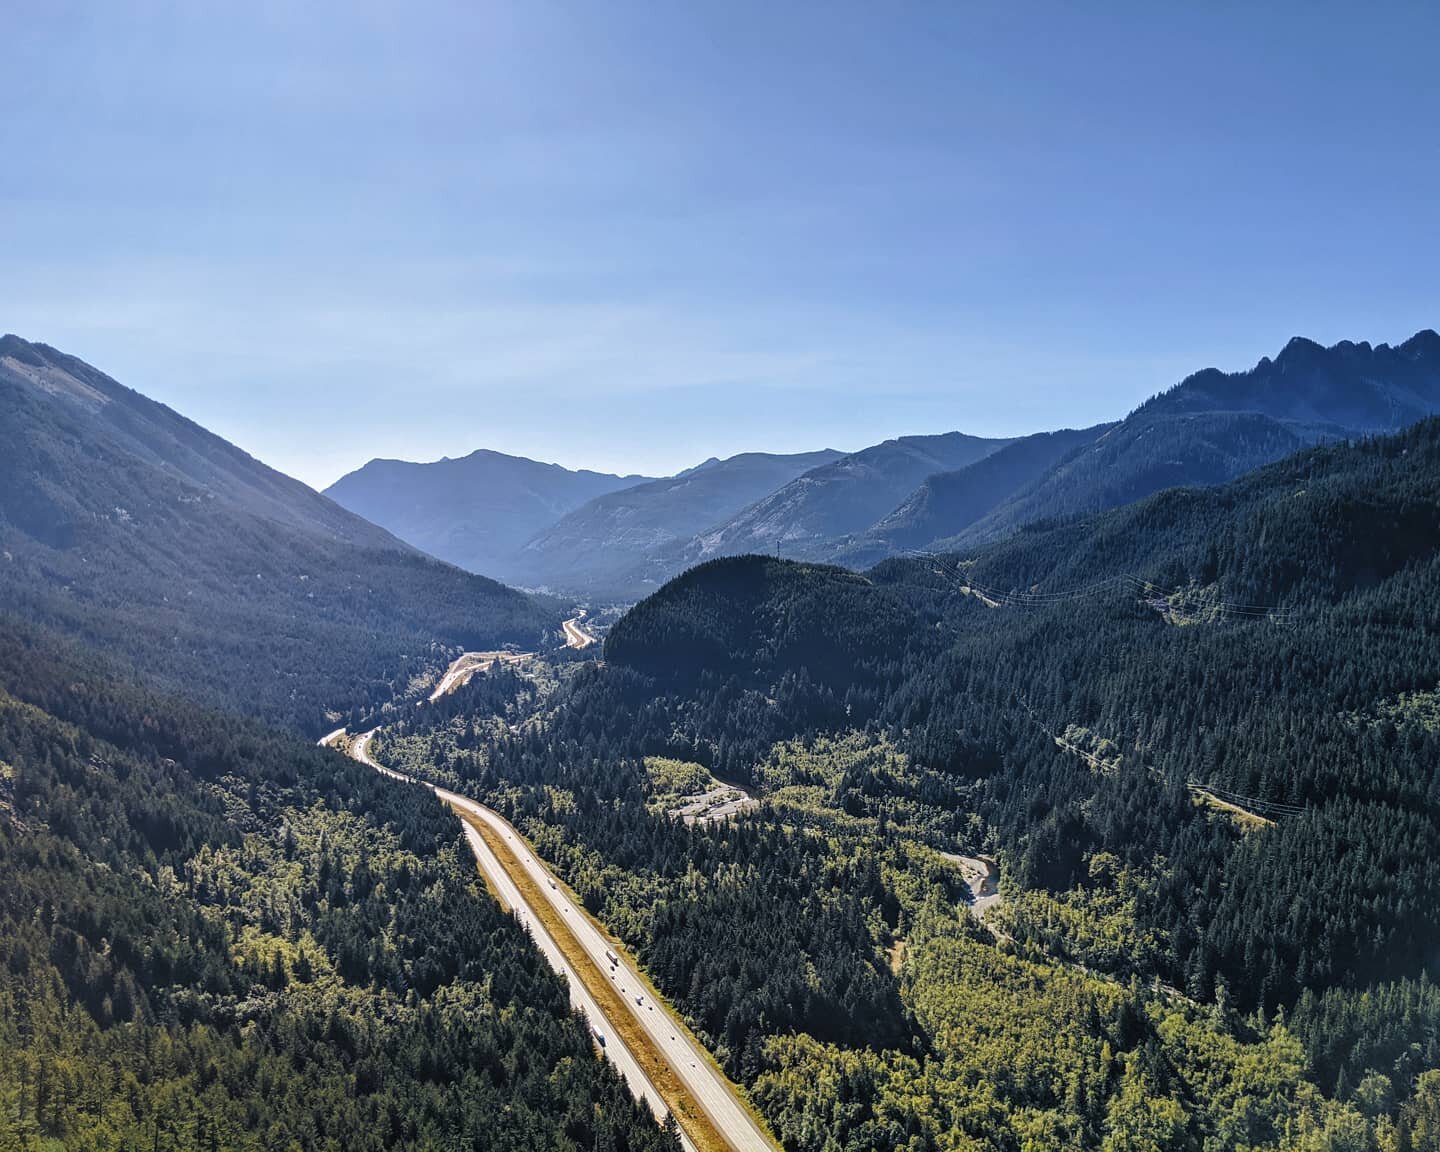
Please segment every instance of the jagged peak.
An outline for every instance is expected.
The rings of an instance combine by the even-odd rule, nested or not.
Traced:
[[[34,344],[14,334],[8,333],[0,337],[0,357],[9,357],[33,367],[44,367],[47,362],[43,354],[44,346]]]
[[[1397,350],[1406,355],[1412,357],[1440,355],[1440,333],[1430,327],[1419,331],[1400,345]]]
[[[1285,345],[1274,362],[1282,367],[1301,359],[1309,359],[1318,354],[1324,354],[1327,350],[1323,345],[1309,338],[1297,335],[1292,337]],[[1334,346],[1334,350],[1339,350],[1344,342]]]

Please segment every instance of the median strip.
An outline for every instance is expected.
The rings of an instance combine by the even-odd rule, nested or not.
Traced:
[[[540,920],[605,1016],[607,1022],[625,1044],[675,1116],[682,1129],[701,1152],[730,1152],[731,1146],[680,1081],[668,1061],[654,1047],[649,1035],[636,1023],[613,983],[606,979],[514,853],[513,849],[485,822],[456,807],[457,814],[484,839],[526,901],[532,913]]]

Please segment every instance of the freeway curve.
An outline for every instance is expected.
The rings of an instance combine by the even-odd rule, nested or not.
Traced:
[[[628,957],[615,949],[550,873],[518,831],[496,812],[464,796],[388,769],[368,755],[373,730],[356,736],[350,746],[351,756],[388,777],[429,787],[442,801],[484,823],[507,841],[516,860],[559,915],[596,970],[616,985],[624,1005],[658,1054],[735,1152],[775,1152],[775,1145],[738,1099],[732,1086],[710,1062],[664,1002],[656,1003]],[[659,1119],[669,1111],[658,1091],[589,992],[500,860],[468,822],[464,830],[481,868],[502,898],[526,926],[553,967],[567,979],[572,1003],[606,1034],[605,1051],[638,1096],[646,1100]],[[694,1152],[694,1144],[681,1133],[686,1149]],[[340,730],[325,738],[331,743],[344,732]]]
[[[533,658],[535,654],[530,652],[489,651],[485,652],[465,652],[453,661],[428,699],[432,703],[468,682],[476,672],[488,671],[495,663],[518,664]]]
[[[567,646],[572,648],[581,649],[588,647],[595,642],[595,638],[583,627],[582,622],[587,613],[587,609],[579,608],[576,616],[563,621],[563,629]]]

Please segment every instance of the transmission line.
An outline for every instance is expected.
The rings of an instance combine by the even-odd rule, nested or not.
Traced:
[[[937,573],[956,581],[965,592],[975,594],[996,607],[1044,607],[1069,603],[1125,587],[1141,593],[1153,609],[1194,620],[1219,616],[1241,619],[1267,619],[1285,622],[1292,620],[1296,610],[1292,606],[1255,604],[1235,601],[1222,601],[1194,605],[1171,602],[1169,598],[1183,593],[1183,588],[1166,590],[1152,582],[1130,573],[1121,573],[1075,588],[1043,591],[997,589],[974,579],[954,562],[934,553],[916,550],[906,554],[927,561]]]

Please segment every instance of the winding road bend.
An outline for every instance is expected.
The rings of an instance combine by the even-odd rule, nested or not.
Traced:
[[[493,651],[489,652],[466,652],[452,662],[428,698],[432,703],[467,683],[476,672],[488,671],[495,663],[520,664],[533,658],[534,652]]]
[[[631,959],[609,942],[536,855],[527,841],[501,815],[469,798],[384,767],[368,754],[374,730],[355,736],[350,743],[350,755],[385,776],[430,788],[444,803],[485,824],[505,842],[527,878],[553,908],[601,979],[609,980],[656,1055],[667,1064],[683,1088],[730,1147],[738,1152],[776,1152],[776,1146],[737,1097],[735,1088],[709,1060],[667,1004],[655,1000]],[[566,978],[571,1001],[605,1038],[604,1050],[638,1097],[646,1101],[658,1119],[670,1110],[613,1022],[589,992],[546,925],[535,912],[503,862],[468,821],[464,830],[481,869],[504,903],[518,916],[554,969]],[[682,1129],[682,1141],[688,1152],[696,1152],[696,1145]],[[346,732],[341,728],[321,741],[331,745]]]
[[[564,621],[563,628],[567,647],[582,649],[595,643],[595,637],[588,632],[582,625],[582,621],[587,614],[587,610],[583,608],[577,610],[577,615]]]

